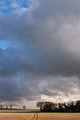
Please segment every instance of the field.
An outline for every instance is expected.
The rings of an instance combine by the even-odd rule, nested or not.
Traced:
[[[17,111],[11,111],[15,113],[8,113],[10,111],[5,111],[5,113],[1,113],[2,111],[0,113],[0,120],[80,120],[80,113],[23,113],[25,111],[22,111],[22,113],[20,112],[18,110],[18,113],[16,113]]]

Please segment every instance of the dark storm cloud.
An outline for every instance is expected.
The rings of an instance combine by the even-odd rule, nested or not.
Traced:
[[[0,78],[0,101],[7,102],[14,102],[14,101],[18,102],[19,100],[19,102],[23,100],[24,99],[28,100],[26,101],[38,99],[40,98],[38,92],[37,92],[34,90],[32,90],[34,89],[29,87],[31,86],[30,83],[31,83],[28,79],[27,81],[20,78],[21,76],[20,74],[19,77],[5,77],[7,78],[3,77],[5,78]],[[25,80],[25,77],[24,78]],[[37,86],[37,83],[36,84]]]
[[[48,21],[45,23],[41,23],[41,26],[36,23],[32,22],[28,24],[28,23],[25,22],[25,24],[14,23],[14,25],[12,21],[12,24],[8,23],[10,25],[5,28],[4,26],[4,39],[9,39],[9,41],[16,41],[20,42],[24,44],[24,47],[22,48],[7,48],[6,51],[3,51],[2,59],[0,61],[3,61],[1,62],[0,62],[2,66],[4,66],[3,70],[1,71],[1,75],[6,75],[8,71],[9,73],[7,74],[14,74],[14,72],[16,73],[21,70],[22,71],[26,71],[28,70],[34,73],[35,74],[41,74],[46,75],[48,74],[53,75],[57,74],[61,75],[72,75],[79,74],[80,72],[79,59],[80,61],[80,55],[78,54],[79,50],[79,46],[76,46],[79,44],[79,37],[76,32],[76,35],[74,39],[73,36],[74,35],[69,36],[71,37],[67,39],[67,35],[66,36],[66,40],[64,34],[66,34],[66,33],[70,35],[70,34],[74,34],[75,30],[74,28],[74,31],[69,31],[73,28],[69,28],[64,31],[63,28],[69,25],[64,26],[62,25],[60,29],[60,27],[56,28],[58,30],[56,30],[57,32],[55,34],[55,28],[54,21],[50,20],[52,21]],[[52,28],[50,28],[49,24],[53,24]],[[62,24],[71,24],[65,22]],[[70,27],[74,26],[75,22],[73,20],[74,24]],[[8,62],[11,65],[9,66],[8,67]],[[7,36],[6,38],[5,36],[6,34]],[[72,49],[72,51],[70,50],[68,49]],[[7,26],[7,21],[6,24]],[[21,24],[22,26],[19,25]],[[64,33],[59,33],[62,32]],[[3,36],[1,39],[2,40]],[[2,25],[4,24],[0,24]],[[5,27],[5,23],[4,25]],[[76,45],[75,43],[76,41]],[[74,50],[75,48],[75,52]],[[5,61],[5,65],[4,63]],[[72,22],[72,19],[71,20]],[[76,27],[77,29],[77,26]],[[60,35],[61,34],[63,35]],[[62,37],[64,38],[61,38]],[[77,47],[77,50],[76,48]],[[10,70],[7,70],[8,69]]]
[[[79,14],[80,8],[80,4],[79,0],[55,0],[36,0],[31,4],[30,4],[29,8],[26,13],[25,13],[20,17],[18,17],[16,13],[11,13],[6,15],[2,15],[0,18],[0,40],[6,40],[6,41],[14,43],[13,46],[9,47],[4,50],[0,49],[0,77],[1,75],[0,82],[0,90],[1,94],[0,99],[3,101],[13,101],[11,100],[16,101],[21,100],[24,98],[28,100],[33,100],[38,99],[43,95],[51,96],[55,96],[56,97],[61,96],[65,97],[66,96],[71,97],[71,94],[76,95],[77,91],[79,91],[79,87],[80,83],[78,77],[80,73],[80,63],[79,65],[80,57],[80,52],[79,54],[80,49],[79,44],[80,46],[80,12]],[[17,42],[17,44],[15,47],[15,42]],[[18,77],[22,77],[18,80]]]

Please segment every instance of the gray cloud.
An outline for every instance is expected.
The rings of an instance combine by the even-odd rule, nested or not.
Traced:
[[[21,101],[23,98],[27,100],[34,100],[42,98],[43,95],[48,96],[55,96],[55,99],[59,99],[60,96],[62,96],[67,99],[67,98],[71,98],[71,93],[74,97],[79,91],[79,85],[80,85],[79,81],[80,67],[79,63],[80,59],[80,48],[79,46],[80,42],[79,37],[80,39],[80,12],[79,14],[80,8],[80,2],[77,0],[63,0],[46,0],[36,0],[29,6],[29,10],[20,17],[19,18],[16,14],[12,13],[6,15],[2,15],[0,18],[0,40],[5,40],[14,44],[10,47],[9,47],[4,50],[1,47],[0,52],[0,83],[1,101]]]
[[[43,20],[43,19],[47,20],[45,19],[50,18],[54,16],[55,18],[57,14],[57,16],[58,16],[62,15],[67,16],[71,15],[80,16],[79,10],[80,12],[79,4],[80,6],[80,1],[78,0],[77,1],[73,0],[67,0],[69,1],[63,0],[55,0],[57,1],[53,0],[47,0],[49,1],[44,0],[38,1],[40,0],[35,0],[37,4],[36,6],[39,6],[35,8],[32,12],[33,13],[32,16],[33,16],[37,19]]]

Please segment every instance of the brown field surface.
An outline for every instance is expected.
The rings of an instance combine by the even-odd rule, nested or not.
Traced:
[[[80,120],[80,113],[0,113],[0,120]]]
[[[39,113],[38,116],[38,120],[80,120],[80,113]]]
[[[0,113],[0,120],[31,120],[33,118],[34,114],[35,113]]]

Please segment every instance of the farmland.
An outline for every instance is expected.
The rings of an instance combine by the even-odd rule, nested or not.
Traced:
[[[8,112],[4,113],[0,113],[0,120],[80,120],[80,113],[15,113],[17,112],[11,113],[6,113]]]

